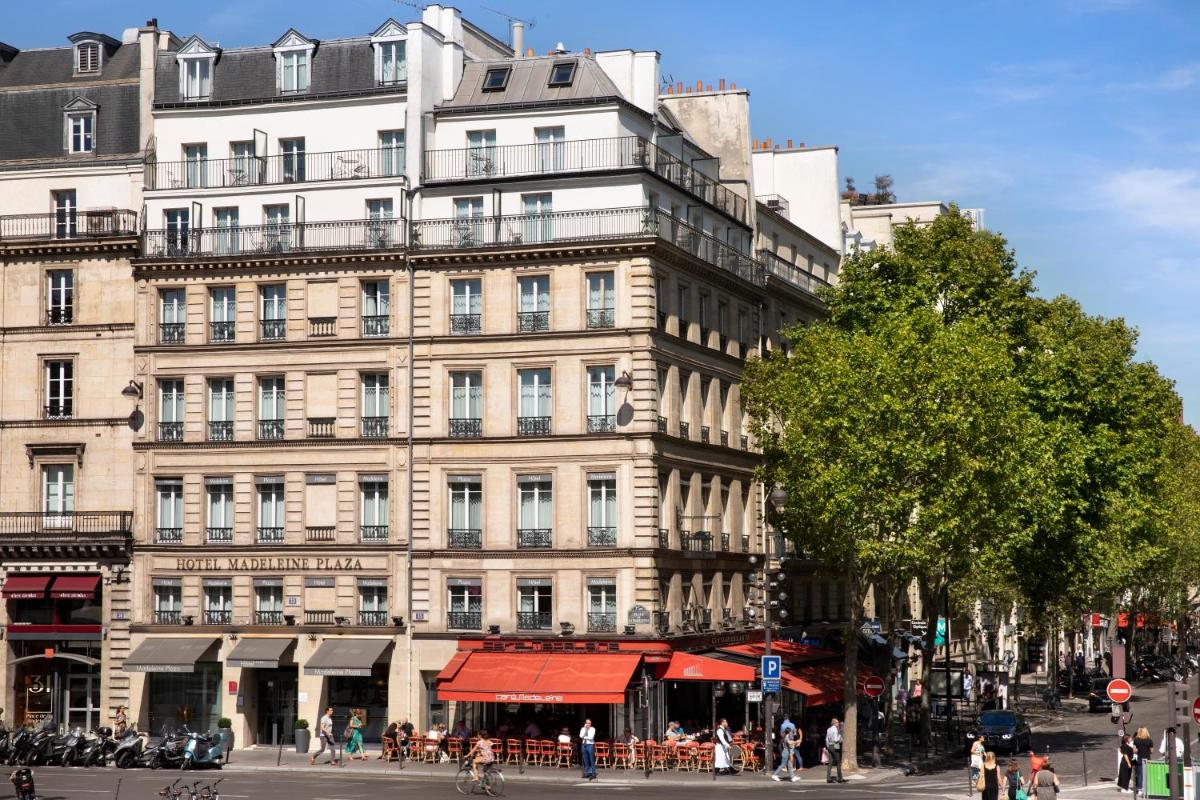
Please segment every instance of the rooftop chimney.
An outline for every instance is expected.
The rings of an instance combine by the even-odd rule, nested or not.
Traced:
[[[513,52],[515,57],[520,58],[524,50],[524,32],[525,26],[524,22],[517,20],[513,20],[511,27]]]
[[[564,55],[569,52],[566,48],[563,42],[559,41],[556,45],[554,50],[554,54],[559,55]]]
[[[793,141],[790,137],[788,140],[787,138],[787,144],[786,146],[789,150],[793,148]]]
[[[529,58],[533,58],[535,54],[533,49],[534,48],[530,47],[526,49],[526,57]]]

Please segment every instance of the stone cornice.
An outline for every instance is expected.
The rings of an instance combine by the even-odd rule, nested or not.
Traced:
[[[217,450],[259,448],[267,449],[329,447],[402,446],[407,443],[407,439],[396,437],[351,437],[347,438],[304,438],[300,439],[211,441],[207,440],[175,442],[160,442],[156,441],[136,442],[132,445],[135,451],[203,450]]]
[[[134,330],[134,323],[96,323],[92,324],[40,325],[30,326],[17,326],[5,328],[0,328],[0,336],[4,336],[24,334],[42,334],[75,332],[79,333],[102,332],[106,331],[113,332],[126,332]]]
[[[139,247],[139,238],[135,235],[128,236],[107,236],[90,239],[73,238],[69,239],[57,239],[49,238],[38,240],[0,240],[0,256],[5,260],[11,260],[15,256],[24,256],[71,253],[73,254],[119,252],[126,252],[131,256],[135,254]]]
[[[247,253],[228,256],[200,256],[183,259],[173,259],[169,257],[143,256],[136,258],[133,263],[134,278],[138,278],[153,274],[181,272],[194,272],[225,268],[261,271],[346,264],[360,264],[397,263],[403,261],[403,250],[398,248],[382,250],[361,250],[300,252],[284,255],[277,253]]]

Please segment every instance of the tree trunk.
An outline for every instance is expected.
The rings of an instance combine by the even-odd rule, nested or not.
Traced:
[[[848,624],[844,637],[844,694],[842,764],[844,770],[856,770],[858,766],[857,745],[858,702],[857,689],[858,666],[858,629],[864,621],[863,606],[866,582],[859,574],[853,559],[848,565],[847,576],[847,584],[850,595],[849,602],[850,611]]]

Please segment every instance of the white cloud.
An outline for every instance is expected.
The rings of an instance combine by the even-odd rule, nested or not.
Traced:
[[[1200,171],[1154,168],[1142,168],[1118,171],[1103,179],[1100,185],[1100,198],[1119,216],[1145,229],[1168,232],[1177,237],[1200,241],[1200,225],[1196,225],[1196,208],[1200,207]]]
[[[998,164],[979,159],[940,162],[923,165],[911,179],[901,181],[902,199],[913,201],[936,200],[965,203],[1013,183],[1014,179],[1011,171]]]
[[[1106,88],[1110,91],[1143,92],[1170,92],[1183,91],[1200,85],[1200,63],[1192,63],[1172,68],[1147,80],[1111,84]]]

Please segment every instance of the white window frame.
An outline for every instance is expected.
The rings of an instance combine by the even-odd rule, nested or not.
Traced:
[[[280,421],[286,419],[286,388],[285,379],[280,376],[261,377],[258,382],[259,406],[259,421]],[[273,415],[267,417],[268,412]]]
[[[360,479],[359,484],[360,506],[360,526],[373,526],[390,527],[389,483],[385,480],[365,479]]]
[[[483,375],[481,370],[457,370],[450,373],[451,381],[450,404],[450,419],[482,419],[483,413]],[[461,411],[465,414],[460,416],[456,411]]]
[[[184,520],[183,511],[183,488],[181,483],[176,481],[156,482],[156,497],[157,503],[156,528],[182,529]]]
[[[448,519],[450,523],[449,527],[453,529],[472,530],[482,530],[484,521],[482,478],[474,475],[472,480],[467,481],[451,482],[448,486]],[[478,497],[478,519],[472,520],[472,502],[473,497]],[[456,520],[464,521],[465,525],[455,525]]]
[[[603,528],[616,528],[619,514],[619,495],[615,478],[605,478],[588,476],[587,482],[588,490],[588,527]],[[596,519],[593,514],[593,498],[598,489],[599,493],[601,519]],[[608,510],[610,500],[612,505],[611,519]]]
[[[58,312],[61,325],[73,321],[74,279],[74,269],[51,269],[46,271],[47,287],[46,303],[48,312]]]
[[[183,422],[185,398],[184,381],[180,379],[166,379],[158,381],[159,406],[159,423],[165,423]]]
[[[231,484],[215,484],[206,486],[206,515],[208,528],[233,529],[233,488]]]
[[[587,367],[588,385],[588,416],[615,416],[616,411],[615,394],[616,366],[612,365],[595,365]],[[597,398],[602,398],[601,402],[597,402]]]
[[[237,316],[237,300],[235,287],[215,287],[210,289],[209,295],[210,315],[210,322],[236,322]]]
[[[261,484],[256,487],[257,513],[257,528],[285,528],[286,510],[285,488],[283,484]]]
[[[208,100],[211,96],[212,88],[212,74],[215,55],[197,55],[178,58],[180,73],[180,96],[186,101]]]
[[[553,393],[553,372],[549,367],[518,369],[518,417],[553,417],[554,398]]]
[[[100,74],[103,68],[104,54],[103,46],[96,40],[83,40],[75,43],[73,64],[75,76]],[[94,64],[91,63],[92,58],[84,59],[85,52],[94,55]]]
[[[378,136],[378,144],[380,152],[380,175],[385,176],[398,176],[405,173],[405,151],[406,145],[405,130],[401,129],[394,130],[380,130]]]
[[[56,406],[60,411],[62,417],[69,418],[73,416],[74,406],[74,359],[61,359],[51,358],[44,361],[45,385],[45,403],[47,407]],[[57,365],[57,378],[54,373]]]
[[[96,127],[96,113],[94,109],[87,111],[74,111],[66,113],[66,140],[68,152],[75,154],[95,152]]]
[[[388,417],[390,413],[390,377],[387,372],[380,373],[363,373],[361,379],[362,417]]]
[[[208,382],[208,422],[233,422],[235,411],[235,388],[233,379],[227,378],[210,378]]]
[[[405,38],[393,38],[375,42],[376,78],[378,84],[382,86],[393,86],[407,82],[407,43]]]
[[[312,48],[306,47],[277,52],[279,89],[281,94],[296,94],[308,91],[311,81],[311,62]]]
[[[43,464],[41,468],[41,506],[43,515],[71,515],[74,510],[75,468],[73,464],[61,463]],[[57,487],[56,502],[51,504],[51,494],[50,490],[52,486]]]

